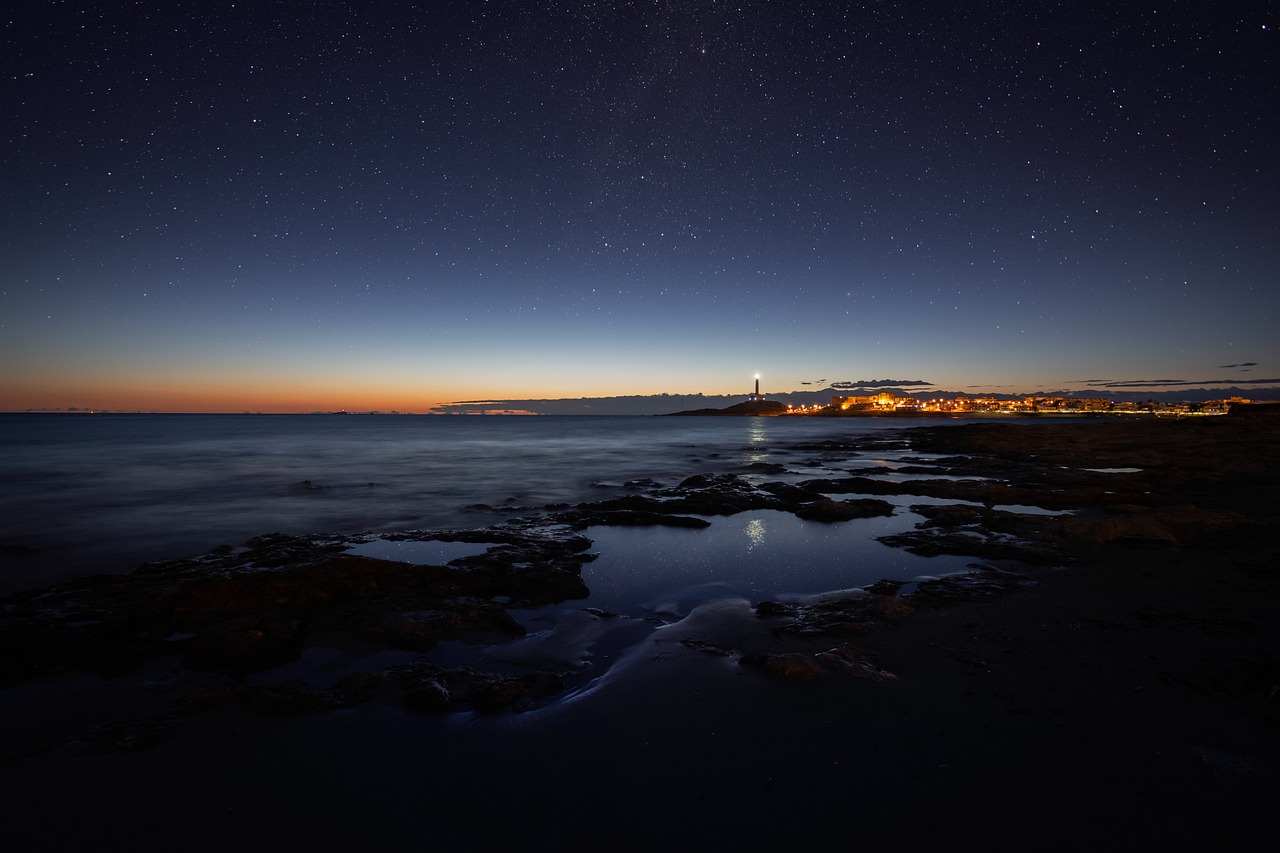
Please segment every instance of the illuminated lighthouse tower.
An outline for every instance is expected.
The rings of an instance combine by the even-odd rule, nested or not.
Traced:
[[[755,390],[751,399],[756,402],[762,402],[764,398],[760,391],[760,374],[756,373],[755,376]]]

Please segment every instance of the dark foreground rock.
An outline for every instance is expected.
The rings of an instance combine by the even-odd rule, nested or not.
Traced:
[[[755,667],[771,677],[792,680],[810,681],[834,674],[839,674],[876,681],[897,680],[895,675],[874,665],[859,649],[849,643],[843,643],[835,647],[811,654],[795,652],[761,654],[744,656],[741,662],[744,666]]]
[[[803,519],[828,523],[880,516],[891,516],[893,512],[893,505],[885,501],[872,499],[850,500],[838,500],[823,499],[802,505],[794,511],[796,516]]]
[[[851,477],[801,481],[797,487],[810,492],[904,497],[917,496],[960,502],[953,504],[912,504],[912,511],[927,517],[915,530],[881,537],[882,542],[924,556],[947,554],[1056,566],[1072,562],[1083,548],[1127,542],[1159,542],[1174,545],[1217,541],[1275,525],[1280,514],[1280,485],[1277,481],[1276,419],[1219,417],[1180,421],[1065,423],[1022,425],[988,423],[955,427],[904,430],[896,436],[871,436],[860,449],[904,442],[916,454],[895,470],[914,478],[891,480],[869,475],[866,468]]]
[[[446,566],[416,565],[342,553],[351,541],[269,535],[203,558],[149,564],[130,574],[96,576],[6,598],[0,625],[0,680],[8,684],[58,669],[81,669],[108,675],[124,674],[146,659],[177,654],[190,669],[253,672],[296,658],[310,635],[331,629],[345,632],[356,639],[394,649],[425,650],[444,639],[522,635],[524,631],[506,609],[587,597],[580,573],[591,542],[568,528],[485,531],[486,541],[500,541],[481,556],[458,560]],[[431,538],[475,538],[466,532],[436,532]]]

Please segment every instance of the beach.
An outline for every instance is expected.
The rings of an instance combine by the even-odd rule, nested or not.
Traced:
[[[74,843],[126,840],[136,846],[205,849],[419,843],[530,849],[762,847],[832,842],[878,849],[944,844],[961,849],[1059,848],[1102,843],[1258,849],[1280,781],[1280,630],[1276,624],[1280,463],[1275,416],[1230,416],[1183,421],[952,426],[858,436],[839,452],[869,454],[877,445],[905,442],[908,463],[888,478],[852,468],[841,476],[746,483],[725,473],[548,510],[559,532],[512,531],[505,563],[492,550],[463,568],[485,579],[490,600],[527,596],[560,614],[561,642],[536,648],[543,673],[562,668],[560,686],[512,681],[536,666],[490,665],[490,680],[461,683],[453,673],[479,666],[465,654],[471,629],[495,630],[502,615],[482,607],[416,635],[420,650],[390,640],[386,628],[346,632],[326,601],[295,618],[315,628],[217,628],[190,621],[155,641],[184,644],[182,652],[158,656],[142,643],[103,654],[123,633],[100,633],[84,644],[66,603],[111,600],[103,625],[118,617],[135,639],[150,630],[129,590],[190,590],[202,571],[235,581],[244,566],[292,554],[272,575],[373,572],[385,588],[400,571],[336,550],[334,540],[264,541],[251,549],[155,568],[150,577],[5,598],[4,778],[9,826],[34,831],[54,850]],[[654,622],[574,609],[572,575],[594,562],[574,538],[603,527],[652,529],[674,540],[690,518],[715,524],[745,513],[817,513],[824,531],[911,499],[921,520],[893,548],[967,560],[972,570],[774,599],[724,595]],[[459,658],[407,676],[370,676],[446,650]],[[324,672],[364,673],[365,694],[323,676]],[[587,677],[572,672],[584,654],[600,662]],[[209,607],[254,607],[201,593]],[[275,586],[272,601],[299,596],[294,586]],[[511,568],[538,565],[537,584]]]

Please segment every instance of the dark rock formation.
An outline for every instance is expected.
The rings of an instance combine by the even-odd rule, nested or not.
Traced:
[[[784,414],[788,411],[787,405],[776,401],[762,401],[751,400],[723,408],[708,408],[670,413],[668,416],[774,416]]]
[[[840,501],[823,499],[802,505],[795,509],[794,514],[802,519],[829,523],[869,517],[893,515],[893,505],[885,501],[873,499],[849,500]]]
[[[896,621],[911,615],[913,609],[907,600],[897,594],[902,582],[882,580],[860,591],[837,595],[818,595],[802,601],[787,602],[761,601],[756,608],[757,617],[766,618],[781,618],[787,621],[774,629],[774,633],[786,633],[805,636],[858,634],[876,626]]]
[[[815,680],[836,673],[878,681],[895,680],[897,676],[876,666],[849,643],[843,643],[833,648],[813,654],[797,652],[753,654],[744,656],[740,661],[742,665],[755,668],[772,677],[791,680]]]
[[[84,669],[105,674],[125,673],[147,658],[176,653],[192,668],[253,672],[293,658],[314,631],[342,630],[359,639],[399,649],[423,650],[443,639],[463,639],[475,635],[518,635],[524,632],[506,613],[506,607],[549,603],[587,596],[579,573],[590,541],[565,528],[543,531],[510,529],[486,532],[486,540],[507,539],[482,555],[454,561],[450,566],[415,565],[343,554],[349,540],[308,539],[274,534],[253,539],[240,550],[195,559],[148,564],[128,575],[96,576],[6,598],[0,624],[0,682],[9,683],[58,668]]]
[[[979,600],[1003,595],[1037,585],[1034,581],[1017,572],[1007,571],[985,566],[974,572],[928,579],[918,582],[914,591],[907,596],[913,606],[937,606],[950,602]]]
[[[1275,469],[1274,419],[1203,418],[1191,421],[1024,424],[989,424],[905,430],[895,436],[871,435],[861,447],[869,449],[904,440],[913,451],[937,456],[911,456],[895,471],[927,477],[894,482],[870,475],[878,469],[864,469],[855,477],[802,481],[801,489],[828,494],[920,496],[970,502],[981,505],[914,505],[911,510],[927,517],[915,530],[884,537],[879,541],[920,555],[953,554],[1040,564],[1064,564],[1083,548],[1124,541],[1181,544],[1214,540],[1276,516],[1280,487],[1266,472]],[[1071,511],[1047,514],[1035,510]]]

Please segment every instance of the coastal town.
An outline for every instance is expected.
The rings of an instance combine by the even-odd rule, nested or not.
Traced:
[[[1063,394],[1012,396],[981,395],[977,396],[941,395],[930,398],[903,396],[888,390],[866,395],[831,395],[829,403],[791,404],[769,399],[760,389],[760,378],[757,374],[754,390],[744,401],[724,408],[702,408],[669,413],[679,415],[793,416],[828,417],[943,417],[959,415],[972,416],[1060,416],[1083,417],[1122,416],[1214,416],[1228,414],[1234,406],[1248,406],[1256,401],[1240,396],[1232,396],[1206,401],[1124,401],[1103,397],[1088,397]]]
[[[866,415],[889,414],[909,415],[917,413],[956,414],[1003,414],[1018,415],[1051,414],[1088,415],[1103,414],[1206,415],[1222,415],[1227,413],[1232,405],[1250,404],[1251,400],[1238,396],[1203,402],[1184,402],[1170,403],[1151,400],[1139,402],[1121,401],[1103,398],[1045,395],[1008,399],[986,396],[923,399],[885,392],[863,396],[833,396],[830,405],[787,406],[784,414]],[[763,403],[763,397],[757,393],[756,399]]]

